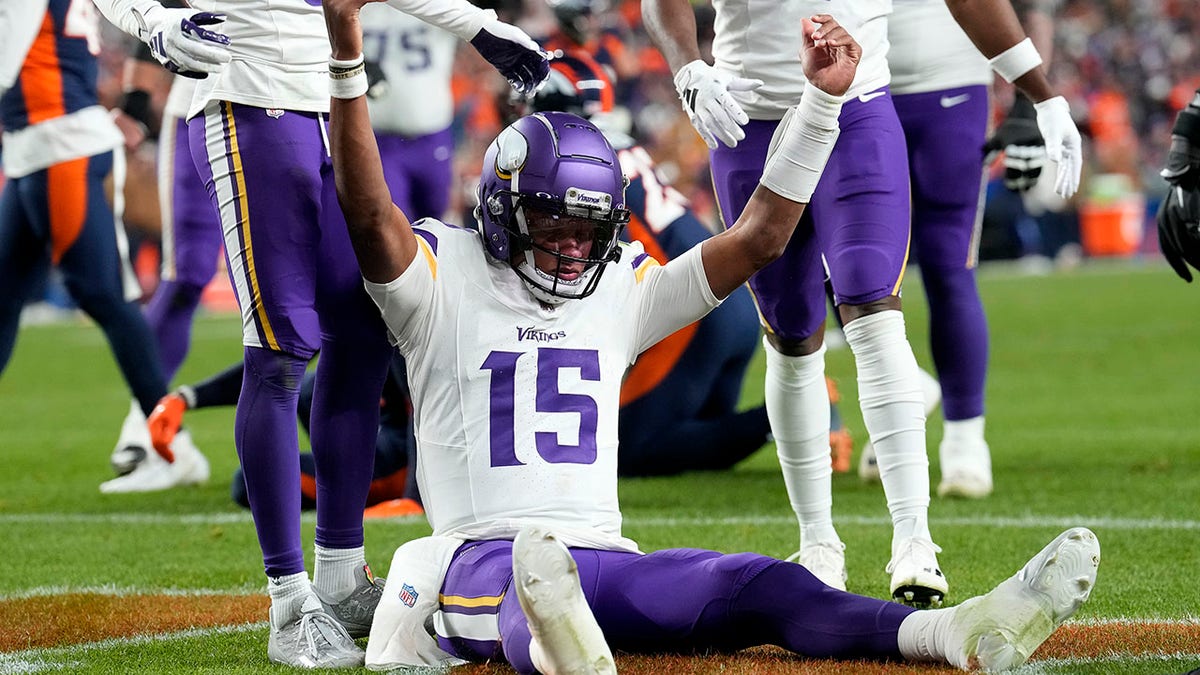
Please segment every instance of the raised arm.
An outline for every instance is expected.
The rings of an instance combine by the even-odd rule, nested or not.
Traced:
[[[839,133],[838,119],[843,96],[852,83],[862,50],[851,36],[829,15],[818,15],[804,21],[802,58],[808,83],[799,105],[782,120],[772,139],[760,184],[732,228],[703,243],[702,256],[706,275],[714,295],[724,299],[753,274],[781,256],[815,188]]]
[[[392,201],[384,176],[377,144],[371,127],[366,98],[367,82],[362,51],[362,30],[359,18],[360,8],[370,0],[323,0],[324,14],[332,50],[330,63],[331,97],[329,135],[337,195],[362,274],[369,282],[388,283],[401,275],[416,256],[417,246],[408,218]]]

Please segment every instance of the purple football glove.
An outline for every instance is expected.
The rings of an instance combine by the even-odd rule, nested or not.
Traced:
[[[549,65],[547,56],[530,37],[517,27],[492,19],[470,40],[471,45],[504,76],[516,91],[522,95],[531,95],[549,76]]]

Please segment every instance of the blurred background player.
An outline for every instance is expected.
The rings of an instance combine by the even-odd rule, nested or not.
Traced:
[[[13,43],[29,43],[16,83],[0,100],[0,120],[4,127],[4,170],[9,180],[0,201],[0,371],[12,355],[21,307],[52,264],[58,266],[75,301],[103,329],[141,415],[148,414],[167,388],[151,330],[134,300],[141,294],[129,268],[125,234],[119,218],[124,172],[123,138],[106,110],[97,104],[98,16],[88,0],[52,0],[33,4],[43,9],[26,25],[14,26]],[[136,486],[119,478],[100,485],[103,492],[152,490],[207,481],[208,463],[184,431],[172,441],[173,462],[153,461],[145,465]],[[103,183],[111,171],[115,183],[113,205],[106,200]]]
[[[362,517],[370,484],[379,417],[379,399],[391,352],[382,322],[363,288],[335,192],[326,124],[333,67],[354,73],[362,64],[331,64],[321,6],[314,2],[295,2],[286,13],[267,0],[247,0],[234,4],[203,0],[190,10],[166,9],[152,0],[99,0],[97,4],[117,26],[143,40],[169,69],[206,72],[190,105],[188,129],[194,160],[221,220],[228,267],[243,318],[244,380],[238,400],[235,436],[271,596],[268,659],[302,667],[362,665],[363,652],[352,639],[366,634],[380,592],[364,560]],[[530,90],[545,77],[545,59],[525,33],[462,1],[392,0],[393,5],[432,21],[471,43],[513,83]],[[299,447],[295,418],[300,384],[308,362],[319,352],[310,428],[317,491],[314,576],[309,580],[301,541]],[[188,51],[223,44],[225,48],[194,55]],[[202,11],[233,8],[228,17]],[[203,28],[219,24],[221,34]]]
[[[143,312],[154,335],[167,383],[173,381],[190,348],[192,323],[204,290],[217,271],[223,240],[221,224],[193,160],[187,128],[187,114],[197,83],[195,78],[174,76],[161,113],[161,122],[156,126],[151,104],[155,88],[162,79],[162,68],[145,45],[139,45],[136,54],[126,64],[127,89],[122,109],[143,125],[158,140],[157,183],[161,225],[161,254],[160,281]],[[131,472],[152,447],[146,431],[146,419],[139,408],[130,410],[112,457],[113,468],[120,474]],[[182,3],[165,2],[167,7],[183,7]]]
[[[1178,115],[1171,132],[1171,143],[1166,165],[1160,174],[1170,183],[1170,189],[1157,214],[1157,219],[1160,247],[1176,273],[1190,284],[1193,277],[1188,265],[1200,270],[1200,89],[1190,102]]]
[[[749,289],[740,286],[717,308],[702,319],[678,331],[641,354],[621,385],[618,473],[625,476],[668,475],[693,470],[725,470],[758,450],[769,440],[770,429],[764,405],[741,413],[736,410],[746,370],[758,346],[759,330]],[[527,112],[566,111],[590,120],[601,130],[617,152],[624,175],[630,182],[625,194],[631,220],[622,233],[622,240],[639,242],[662,265],[712,236],[680,193],[663,182],[650,155],[630,137],[629,112],[614,105],[614,86],[602,66],[581,48],[573,48],[551,62],[551,77],[532,99]]]

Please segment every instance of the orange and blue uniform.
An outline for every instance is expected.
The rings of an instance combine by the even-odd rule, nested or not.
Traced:
[[[147,414],[167,390],[148,327],[138,307],[130,301],[140,293],[124,256],[124,232],[105,195],[104,179],[115,172],[119,190],[123,156],[113,156],[123,139],[106,110],[97,104],[98,16],[90,0],[49,0],[13,86],[0,97],[0,122],[4,126],[2,162],[8,180],[0,196],[0,372],[8,362],[14,346],[21,307],[41,282],[52,264],[58,266],[76,303],[102,327],[132,392]]]

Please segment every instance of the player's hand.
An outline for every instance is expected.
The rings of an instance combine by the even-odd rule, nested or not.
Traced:
[[[1055,192],[1064,199],[1069,198],[1078,190],[1082,168],[1082,157],[1081,136],[1073,121],[1067,101],[1061,95],[1034,104],[1037,115],[1037,123],[1045,144],[1047,158],[1057,163],[1057,174],[1055,178]]]
[[[207,28],[224,23],[225,14],[205,12],[184,8],[156,8],[140,18],[144,29],[141,37],[148,44],[153,55],[168,71],[190,78],[202,79],[209,74],[218,72],[230,60],[228,36]]]
[[[526,96],[533,94],[549,76],[549,69],[548,55],[521,29],[496,19],[490,19],[470,41],[471,45],[490,63],[499,71],[519,94]]]
[[[1174,270],[1181,278],[1190,283],[1194,277],[1187,264],[1200,270],[1200,186],[1193,185],[1191,189],[1185,189],[1179,185],[1172,185],[1157,214],[1157,223],[1159,243],[1163,254]]]
[[[804,20],[802,32],[803,38],[801,56],[805,75],[809,83],[831,95],[843,96],[852,84],[861,55],[861,47],[853,38],[831,15],[821,14]]]
[[[1036,110],[1029,99],[1018,93],[1015,97],[1014,104],[1003,122],[999,125],[983,147],[985,165],[990,164],[999,153],[1003,153],[1005,170],[1004,184],[1008,189],[1019,192],[1027,191],[1035,185],[1042,172],[1046,157],[1045,143],[1038,127]]]
[[[1158,233],[1160,245],[1165,257],[1179,276],[1190,283],[1193,276],[1187,265],[1200,269],[1200,107],[1189,105],[1180,114],[1173,129],[1167,163],[1161,174],[1172,185],[1157,214]]]
[[[186,402],[180,395],[173,393],[161,398],[147,419],[147,425],[153,447],[158,454],[169,462],[174,462],[174,457],[170,445],[181,427],[184,413],[188,407]]]
[[[693,126],[709,148],[716,149],[718,140],[729,147],[734,147],[746,136],[742,127],[750,119],[730,93],[752,91],[762,86],[762,80],[743,78],[716,68],[700,60],[695,60],[680,68],[673,79],[683,107]]]

